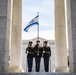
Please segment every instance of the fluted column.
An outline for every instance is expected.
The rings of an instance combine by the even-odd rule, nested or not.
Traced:
[[[12,13],[12,26],[11,39],[11,45],[10,58],[10,71],[13,72],[22,72],[21,63],[21,47],[22,33],[22,0],[13,0],[13,4]]]
[[[10,43],[10,36],[11,22],[11,6],[12,2],[11,4],[12,0],[0,0],[0,72],[7,72],[9,67],[9,57]]]
[[[69,63],[70,61],[69,68],[70,72],[76,73],[76,0],[66,0],[67,2],[67,14],[68,28],[68,37],[69,51]]]
[[[64,0],[55,0],[55,37],[56,51],[56,72],[66,72],[67,70],[67,53],[66,40],[66,31],[65,18],[65,11]]]

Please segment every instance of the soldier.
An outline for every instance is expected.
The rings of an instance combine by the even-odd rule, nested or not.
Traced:
[[[28,72],[31,72],[32,71],[33,59],[34,55],[34,51],[32,45],[32,41],[29,41],[28,46],[26,49],[27,57],[28,70]]]
[[[43,54],[44,66],[45,72],[48,72],[49,70],[49,58],[51,55],[51,50],[49,46],[47,46],[47,41],[44,41],[43,46]]]
[[[39,46],[40,42],[41,41],[36,41],[37,44],[36,44],[34,48],[35,56],[35,64],[36,62],[35,68],[36,72],[39,72],[40,70],[40,63],[42,55],[42,48]]]

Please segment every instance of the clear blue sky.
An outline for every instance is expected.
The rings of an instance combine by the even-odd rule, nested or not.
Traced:
[[[31,27],[28,32],[24,32],[23,30],[29,22],[31,20],[37,15],[37,12],[39,12],[39,23],[40,37],[47,39],[54,39],[54,0],[23,0],[23,9],[22,18],[23,16],[22,21],[22,39],[26,39],[24,40],[29,39],[31,39],[37,37],[37,25]]]

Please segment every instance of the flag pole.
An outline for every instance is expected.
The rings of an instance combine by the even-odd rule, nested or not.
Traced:
[[[38,22],[37,33],[38,41],[39,39],[39,19],[38,17]],[[39,13],[38,11],[38,15],[39,17]]]

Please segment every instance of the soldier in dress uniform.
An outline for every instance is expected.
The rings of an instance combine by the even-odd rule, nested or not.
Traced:
[[[48,41],[44,41],[43,46],[43,54],[44,66],[45,72],[48,72],[49,70],[49,59],[51,55],[51,50],[49,46],[47,46]]]
[[[42,47],[39,46],[40,42],[39,40],[35,42],[37,43],[34,48],[35,56],[35,65],[36,63],[35,68],[36,72],[39,72],[40,70],[40,63],[42,55]]]
[[[26,48],[27,58],[27,62],[28,68],[28,72],[31,72],[32,70],[33,60],[34,54],[34,50],[32,46],[32,43],[34,42],[30,41],[29,40],[28,47]]]

